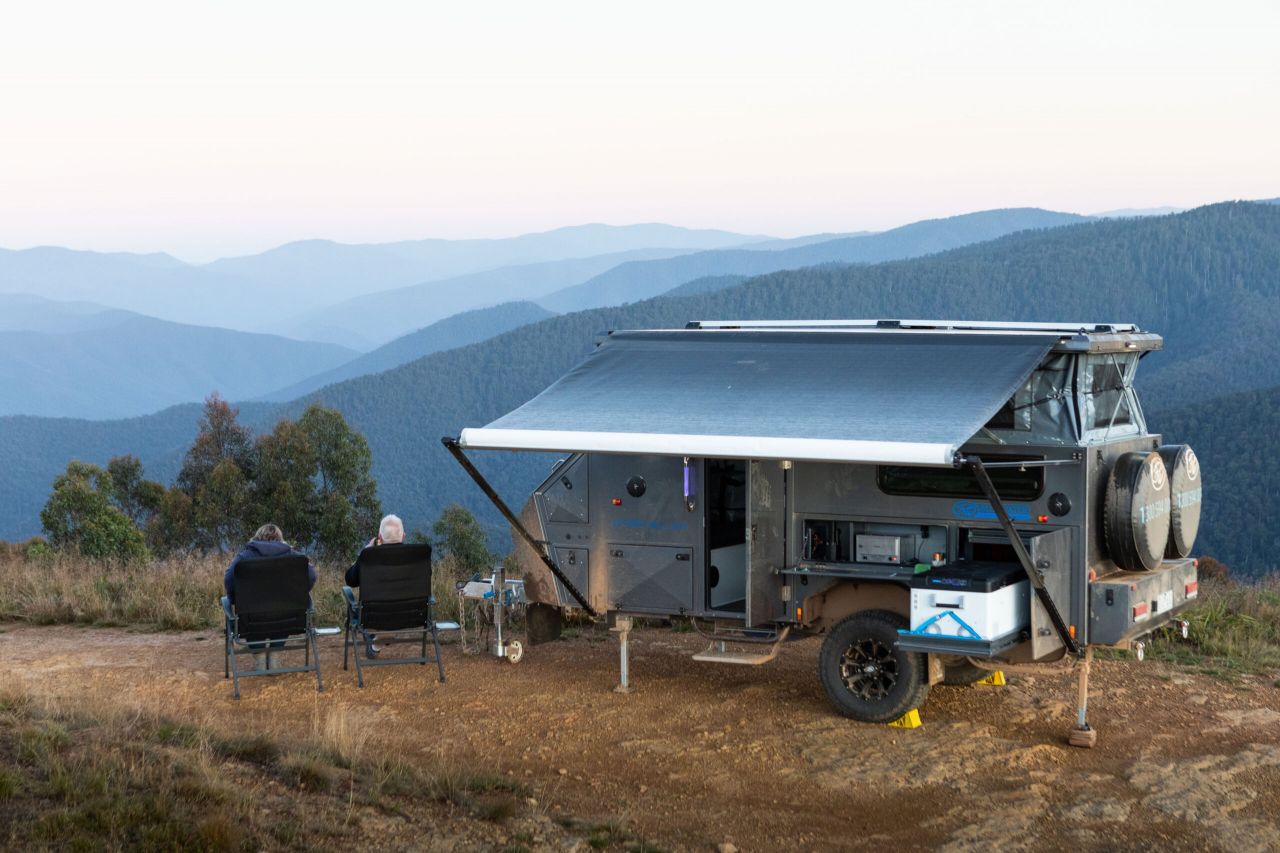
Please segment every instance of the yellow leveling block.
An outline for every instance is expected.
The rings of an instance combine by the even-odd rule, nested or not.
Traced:
[[[1007,682],[1002,671],[996,671],[987,677],[977,682],[976,684],[992,686],[1005,686]]]
[[[921,727],[922,723],[917,709],[912,709],[901,717],[887,724],[890,727],[909,729]]]

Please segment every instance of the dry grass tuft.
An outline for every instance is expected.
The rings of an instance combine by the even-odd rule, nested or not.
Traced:
[[[223,575],[230,558],[225,555],[189,556],[139,563],[105,563],[64,555],[49,555],[29,559],[14,551],[0,553],[0,621],[18,621],[36,624],[74,624],[145,627],[157,630],[194,630],[221,626],[222,615],[218,602],[223,593]],[[340,625],[346,613],[341,591],[346,566],[322,566],[312,595],[319,625]],[[433,589],[438,602],[434,616],[440,620],[457,619],[458,604],[449,557],[445,557],[433,573]]]
[[[347,706],[324,706],[317,704],[313,715],[312,739],[322,747],[335,763],[348,768],[354,766],[366,757],[366,748],[375,730],[371,714],[357,712]]]
[[[38,624],[84,624],[98,626],[138,626],[161,630],[191,630],[221,626],[222,615],[218,602],[223,593],[223,575],[230,557],[213,555],[179,557],[142,563],[104,563],[59,554],[31,559],[0,555],[0,621],[20,621]],[[322,567],[313,594],[319,624],[340,624],[345,611],[341,595],[342,569]]]
[[[318,716],[310,737],[273,739],[259,734],[230,737],[197,725],[108,705],[78,704],[10,692],[0,694],[0,814],[0,849],[115,849],[218,850],[331,847],[361,841],[359,820],[352,821],[352,804],[394,814],[419,814],[413,822],[430,827],[440,816],[422,818],[421,812],[447,804],[449,812],[473,821],[502,823],[523,813],[516,786],[498,776],[469,775],[450,761],[451,769],[438,775],[373,745],[366,733],[370,722],[336,711]]]
[[[1198,602],[1182,614],[1191,624],[1189,642],[1182,640],[1167,630],[1152,643],[1152,653],[1164,659],[1197,667],[1208,674],[1221,675],[1264,672],[1280,668],[1280,576],[1253,583],[1239,583],[1223,578],[1201,580]]]

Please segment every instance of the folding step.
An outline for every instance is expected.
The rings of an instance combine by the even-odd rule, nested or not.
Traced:
[[[694,661],[757,666],[773,660],[777,654],[776,648],[765,654],[738,652],[717,649],[717,644],[713,643],[705,651],[691,656]]]
[[[762,653],[738,651],[727,649],[725,640],[713,640],[704,651],[692,656],[695,661],[741,665],[758,666],[772,661],[778,654],[782,644],[791,628],[787,627],[777,634],[766,653]]]

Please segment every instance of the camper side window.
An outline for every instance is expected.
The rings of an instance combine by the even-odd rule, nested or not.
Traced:
[[[961,498],[983,498],[984,494],[972,472],[967,468],[941,468],[910,466],[877,466],[877,483],[882,492],[892,495],[918,497]],[[991,468],[988,472],[1000,496],[1008,500],[1026,501],[1038,499],[1044,491],[1044,467],[1029,467],[1024,469],[1014,468]],[[988,461],[1032,461],[1041,457],[1021,457],[991,456]]]
[[[1019,444],[1042,443],[1063,444],[1075,442],[1074,421],[1071,403],[1070,381],[1075,357],[1059,354],[1048,358],[985,424],[984,431],[975,436],[973,440],[980,443],[986,442]]]
[[[1086,436],[1094,439],[1143,431],[1145,427],[1132,385],[1138,362],[1138,355],[1127,354],[1098,354],[1089,356],[1082,364],[1082,375],[1079,385],[1082,420]]]

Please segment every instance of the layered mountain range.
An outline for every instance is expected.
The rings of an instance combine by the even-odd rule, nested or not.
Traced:
[[[1166,336],[1166,347],[1145,361],[1138,381],[1152,426],[1200,448],[1208,483],[1202,548],[1244,572],[1260,573],[1276,566],[1275,536],[1241,519],[1270,517],[1280,497],[1262,481],[1266,446],[1280,431],[1280,342],[1273,333],[1280,323],[1280,208],[1233,202],[1167,216],[1097,220],[1045,212],[1000,211],[968,218],[974,241],[954,234],[966,220],[919,224],[918,233],[842,236],[776,246],[744,236],[754,248],[695,252],[621,263],[598,275],[611,277],[576,292],[592,307],[541,297],[446,319],[366,354],[250,396],[277,401],[245,403],[241,418],[260,430],[318,400],[338,408],[370,440],[383,503],[417,526],[425,526],[449,503],[461,501],[499,531],[493,511],[435,441],[440,436],[485,423],[530,398],[588,353],[598,332],[610,328],[678,326],[697,318],[930,317],[1059,321],[1066,319],[1134,322]],[[129,420],[54,420],[28,416],[0,418],[0,467],[7,485],[0,497],[0,537],[38,533],[38,512],[52,478],[71,457],[99,461],[126,451],[142,456],[151,476],[169,477],[193,435],[200,407],[191,403]],[[547,459],[534,454],[487,454],[478,462],[513,503],[519,503],[546,469]],[[735,267],[743,254],[765,257],[763,269]],[[611,291],[611,280],[657,282]],[[654,264],[648,279],[624,268]],[[725,258],[725,268],[705,260],[707,256]]]

